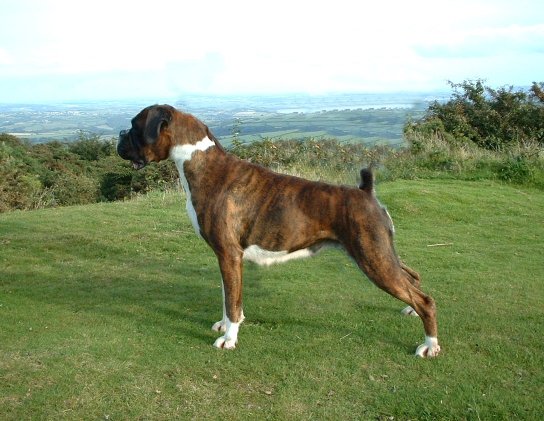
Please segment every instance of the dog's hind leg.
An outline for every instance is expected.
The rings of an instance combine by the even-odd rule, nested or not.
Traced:
[[[419,276],[417,279],[417,284],[407,283],[412,281],[403,276],[404,290],[400,287],[400,294],[395,296],[410,305],[406,308],[413,313],[403,313],[410,315],[421,316],[426,334],[425,343],[419,346],[416,351],[416,355],[423,357],[432,357],[437,355],[440,351],[440,347],[437,340],[437,332],[436,307],[433,298],[423,293],[419,288]],[[403,272],[406,273],[405,267],[403,264]],[[413,274],[408,272],[410,276]]]
[[[412,285],[413,285],[417,288],[420,289],[421,281],[420,275],[415,271],[409,267],[405,265],[402,261],[400,261],[400,265],[402,270],[408,275],[408,279]]]
[[[420,289],[421,281],[420,275],[401,261],[400,264],[403,271],[407,276],[409,281],[417,288]],[[415,309],[410,306],[407,306],[401,311],[402,315],[419,317],[419,316]]]
[[[390,275],[391,277],[376,283],[380,287],[395,297],[409,305],[421,318],[424,326],[425,334],[425,343],[419,346],[416,350],[416,355],[422,357],[435,357],[440,351],[440,347],[437,340],[437,331],[436,308],[433,298],[425,294],[411,282],[410,278],[407,276],[406,271],[401,269],[401,271],[395,271],[396,273]]]
[[[213,345],[218,348],[233,349],[236,347],[238,335],[239,327],[244,318],[242,308],[242,251],[236,252],[222,253],[216,251],[222,276],[223,288],[223,319],[219,322],[215,323],[211,329],[222,332],[226,333],[217,339]]]
[[[372,260],[376,262],[380,261],[380,264],[371,264],[368,259],[363,258],[359,259],[355,258],[360,267],[377,286],[396,298],[404,302],[417,312],[423,322],[425,333],[425,343],[419,346],[416,351],[416,355],[423,357],[435,357],[440,351],[440,347],[437,340],[437,332],[436,309],[433,298],[423,293],[419,288],[420,279],[417,273],[398,261],[397,259],[389,258]]]

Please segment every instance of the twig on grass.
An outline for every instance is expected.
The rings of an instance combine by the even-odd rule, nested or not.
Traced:
[[[349,333],[340,338],[339,341],[341,341],[352,334],[352,332]]]

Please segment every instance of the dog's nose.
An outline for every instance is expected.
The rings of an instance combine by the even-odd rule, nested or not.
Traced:
[[[119,136],[120,138],[125,137],[128,135],[128,130],[121,130],[119,134]]]

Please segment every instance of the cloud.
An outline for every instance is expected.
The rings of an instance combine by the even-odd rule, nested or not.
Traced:
[[[423,43],[414,47],[415,52],[423,58],[473,58],[478,57],[483,58],[514,53],[518,55],[525,54],[544,54],[544,24],[528,26],[521,26],[515,25],[499,28],[486,28],[468,31],[460,36],[449,39],[436,39],[428,43]]]
[[[12,55],[6,50],[2,48],[0,48],[0,66],[3,66],[12,65],[14,60],[13,59]]]
[[[168,62],[163,71],[165,80],[169,88],[173,95],[190,92],[194,93],[199,92],[208,92],[215,83],[219,76],[224,70],[225,65],[223,55],[216,53],[207,53],[202,57],[195,59]]]
[[[19,92],[27,97],[73,98],[77,96],[97,98],[179,95],[190,92],[207,94],[248,93],[407,90],[444,89],[447,79],[488,78],[500,73],[507,84],[539,79],[539,71],[544,65],[544,3],[540,0],[442,0],[438,7],[435,0],[416,0],[412,2],[389,0],[360,4],[353,0],[337,0],[333,2],[299,2],[288,0],[261,3],[249,0],[186,2],[167,0],[152,4],[147,0],[98,0],[82,3],[71,0],[5,0],[0,5],[0,99],[16,98]]]

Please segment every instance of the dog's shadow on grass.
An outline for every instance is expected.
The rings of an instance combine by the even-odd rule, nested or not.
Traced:
[[[67,307],[75,313],[95,314],[105,318],[105,323],[115,324],[118,317],[121,324],[138,325],[140,330],[151,329],[168,337],[186,336],[208,345],[219,333],[211,331],[211,325],[222,318],[222,297],[219,272],[215,259],[211,256],[197,264],[191,263],[165,265],[164,258],[147,256],[145,260],[126,262],[126,256],[117,254],[118,250],[104,250],[104,244],[96,247],[109,257],[109,263],[122,269],[103,270],[98,264],[96,271],[90,272],[74,270],[63,276],[70,268],[61,262],[62,267],[56,270],[56,262],[49,262],[53,270],[29,275],[34,277],[32,289],[21,289],[17,292],[35,301]],[[308,309],[299,304],[298,293],[278,285],[278,274],[272,275],[265,269],[248,269],[245,279],[244,301],[247,305],[245,330],[252,326],[270,330],[281,328],[285,336],[306,334],[321,335],[323,330],[337,329],[339,337],[347,335],[353,338],[359,337],[366,343],[376,340],[386,340],[402,347],[406,345],[402,338],[384,337],[379,325],[387,322],[387,314],[395,313],[400,317],[401,304],[381,305],[366,301],[340,309],[342,316],[338,318],[338,308],[344,307],[345,303],[339,303],[331,314],[331,306],[319,310],[320,298],[312,298],[312,286],[300,293],[309,298],[312,308]],[[73,248],[73,256],[64,256],[65,261],[81,261],[88,257],[77,248]],[[24,272],[21,277],[29,277]]]

